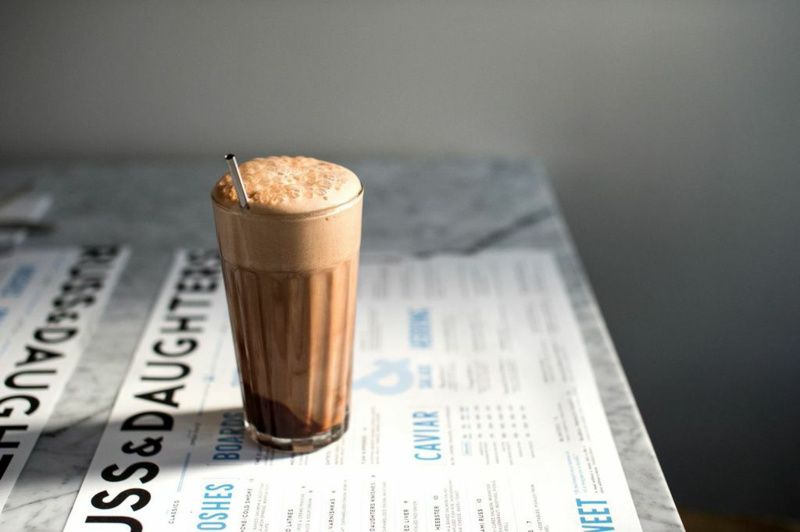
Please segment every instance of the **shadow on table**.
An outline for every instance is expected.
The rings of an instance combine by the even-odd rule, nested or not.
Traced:
[[[259,446],[244,434],[241,408],[177,414],[164,419],[153,417],[139,419],[141,429],[120,431],[123,420],[110,420],[106,423],[82,422],[43,432],[14,489],[34,487],[41,482],[51,486],[54,482],[68,484],[82,481],[95,454],[102,455],[101,468],[116,463],[119,467],[117,474],[128,465],[138,461],[153,461],[159,466],[159,474],[174,470],[184,470],[188,467],[212,467],[223,464],[230,465],[238,462],[242,466],[259,463],[265,466],[302,459],[303,453],[282,452]],[[170,418],[173,422],[170,431],[162,425]],[[107,426],[109,430],[100,449],[101,439]],[[145,474],[143,469],[131,477],[138,478]],[[334,443],[331,447],[316,451],[322,453],[338,444]],[[123,451],[122,445],[131,442]],[[149,421],[151,428],[143,427]]]

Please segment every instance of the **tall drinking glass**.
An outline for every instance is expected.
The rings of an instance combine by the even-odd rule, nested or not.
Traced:
[[[231,174],[222,177],[212,191],[213,208],[244,405],[247,434],[262,444],[284,450],[305,451],[316,449],[340,438],[347,428],[351,381],[352,355],[361,228],[363,188],[356,174],[340,166],[306,157],[272,157],[250,160],[239,167],[247,202],[241,206]]]

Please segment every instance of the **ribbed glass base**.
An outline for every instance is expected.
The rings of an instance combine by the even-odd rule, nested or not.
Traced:
[[[284,451],[296,452],[300,453],[311,452],[327,445],[341,438],[346,431],[348,426],[349,416],[348,412],[343,423],[334,426],[326,431],[309,436],[300,438],[283,438],[260,432],[252,425],[245,420],[245,425],[246,433],[254,440],[264,446]]]

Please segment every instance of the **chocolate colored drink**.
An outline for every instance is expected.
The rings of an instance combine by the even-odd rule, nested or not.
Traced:
[[[357,175],[340,166],[306,157],[271,157],[251,160],[239,166],[248,199],[248,208],[240,207],[230,174],[222,177],[211,193],[232,329],[241,381],[247,432],[260,443],[285,450],[308,451],[338,439],[347,429],[363,190]]]

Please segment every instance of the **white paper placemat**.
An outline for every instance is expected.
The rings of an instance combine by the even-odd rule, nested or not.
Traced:
[[[573,312],[552,255],[531,251],[492,253],[467,258],[445,257],[423,260],[362,260],[360,280],[350,428],[342,440],[312,454],[277,454],[253,444],[243,436],[240,393],[218,259],[212,251],[179,252],[160,295],[67,524],[67,531],[107,530],[434,531],[641,531]]]
[[[4,506],[11,490],[93,333],[127,260],[129,250],[115,246],[91,246],[81,248],[19,249],[10,255],[0,258],[0,509]]]

